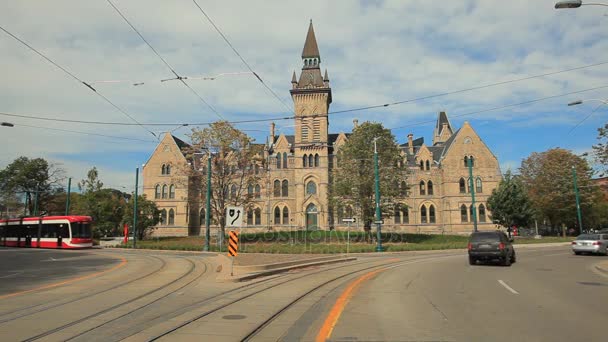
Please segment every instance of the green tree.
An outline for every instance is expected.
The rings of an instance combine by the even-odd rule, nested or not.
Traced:
[[[532,203],[529,198],[526,190],[520,178],[512,175],[510,170],[508,170],[499,184],[492,192],[491,196],[487,199],[487,204],[492,213],[491,218],[504,226],[510,227],[514,225],[521,227],[527,227],[533,218],[535,213]]]
[[[598,128],[598,144],[593,146],[596,161],[602,165],[608,172],[608,123],[603,127]]]
[[[364,226],[368,229],[374,220],[375,210],[375,179],[373,157],[374,159],[374,137],[376,139],[379,163],[379,171],[382,217],[392,217],[396,205],[401,205],[398,200],[406,190],[396,186],[406,179],[407,171],[406,167],[398,167],[399,163],[402,159],[395,138],[390,131],[378,123],[366,122],[355,128],[345,144],[339,148],[337,166],[331,173],[330,205],[336,210],[349,205],[359,209],[362,216],[360,219],[364,222]]]
[[[192,145],[188,153],[189,159],[194,160],[198,167],[189,167],[188,172],[199,186],[200,191],[189,191],[190,197],[196,196],[199,203],[203,203],[206,195],[206,154],[212,152],[211,210],[212,215],[220,225],[222,233],[225,233],[225,213],[228,205],[242,206],[246,208],[253,202],[253,194],[248,194],[248,189],[256,184],[260,178],[254,171],[254,164],[263,164],[262,146],[254,144],[252,139],[244,133],[225,121],[218,121],[201,130],[194,128],[189,136]]]
[[[590,213],[595,195],[595,190],[591,183],[592,170],[585,159],[565,149],[556,148],[540,153],[533,153],[523,161],[520,169],[522,180],[528,192],[529,197],[540,215],[548,220],[553,228],[558,227],[563,224],[570,227],[578,226],[572,168],[576,167],[577,177],[577,184],[580,191],[580,197],[581,209],[584,216]]]
[[[53,192],[53,187],[59,186],[64,178],[64,170],[56,165],[48,163],[45,159],[41,158],[30,159],[22,156],[16,159],[4,169],[0,171],[0,197],[4,205],[8,205],[14,202],[16,198],[24,196],[29,193],[28,210],[30,214],[34,214],[34,199],[38,191],[38,208],[39,212],[45,211],[49,200],[52,196]]]
[[[156,229],[156,225],[160,222],[160,211],[154,202],[146,199],[146,195],[138,195],[137,210],[138,210],[137,223],[137,236],[138,240],[142,240],[151,234]],[[122,222],[129,225],[129,233],[133,232],[133,216],[134,197],[133,195],[127,206],[122,218]]]

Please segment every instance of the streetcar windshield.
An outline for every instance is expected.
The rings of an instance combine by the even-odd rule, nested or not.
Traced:
[[[89,222],[73,222],[75,223],[71,223],[72,233],[72,238],[90,238],[92,237],[91,228],[91,223]]]

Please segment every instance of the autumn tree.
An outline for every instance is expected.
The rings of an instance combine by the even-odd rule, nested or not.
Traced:
[[[365,228],[369,228],[374,219],[375,211],[375,188],[374,157],[374,139],[376,139],[379,164],[379,173],[382,217],[391,217],[394,213],[395,205],[399,205],[398,199],[406,189],[400,189],[397,185],[406,179],[406,169],[398,166],[401,159],[400,153],[395,138],[390,131],[378,123],[365,122],[353,130],[346,143],[338,149],[338,166],[332,171],[331,176],[330,202],[335,211],[349,204],[360,209]]]
[[[541,153],[533,153],[523,161],[520,169],[522,180],[535,207],[542,216],[547,219],[554,228],[564,224],[570,226],[577,225],[577,216],[575,194],[573,180],[573,168],[576,169],[578,186],[580,194],[580,200],[583,216],[590,215],[595,193],[594,188],[591,183],[592,170],[585,159],[574,154],[571,151],[559,148],[555,148]]]
[[[142,240],[153,232],[157,228],[156,225],[161,221],[160,211],[154,201],[148,200],[145,195],[138,195],[137,204],[137,209],[138,213],[137,220],[137,239]],[[129,224],[131,234],[133,232],[134,204],[133,196],[126,207],[125,205],[125,210],[122,216],[122,223]]]
[[[195,166],[189,170],[191,176],[198,180],[194,182],[200,185],[201,191],[193,194],[199,197],[199,203],[205,203],[206,189],[206,164],[208,153],[212,153],[211,200],[211,209],[212,215],[219,224],[224,237],[226,221],[225,223],[226,208],[230,205],[247,207],[253,202],[253,194],[248,193],[249,188],[257,183],[259,178],[254,171],[254,164],[263,162],[262,151],[262,146],[254,144],[251,138],[226,121],[218,121],[201,130],[194,128],[189,136],[191,143],[191,147],[187,154],[189,159],[194,161]]]
[[[603,127],[598,128],[598,144],[593,146],[594,153],[596,161],[604,167],[607,172],[608,170],[608,123]]]
[[[510,227],[514,225],[520,227],[527,227],[535,214],[534,209],[527,192],[520,178],[512,175],[510,170],[508,170],[499,184],[492,192],[491,196],[487,199],[487,204],[492,213],[492,220],[504,226]]]
[[[14,205],[15,199],[29,193],[28,212],[33,214],[35,205],[33,200],[38,192],[37,204],[39,212],[45,211],[48,201],[52,196],[55,188],[60,185],[64,178],[65,171],[56,165],[48,162],[42,158],[31,159],[26,157],[19,157],[0,172],[0,199],[6,205]]]

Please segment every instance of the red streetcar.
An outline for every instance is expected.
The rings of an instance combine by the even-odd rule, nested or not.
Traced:
[[[92,248],[92,234],[91,230],[92,218],[88,216],[45,216],[43,217],[26,217],[19,219],[0,220],[0,246],[13,247],[61,248],[65,249]]]

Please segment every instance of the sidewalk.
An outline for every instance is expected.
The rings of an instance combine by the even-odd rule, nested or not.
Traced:
[[[608,276],[608,261],[604,261],[597,263],[595,266],[596,269],[601,272],[605,275]]]

